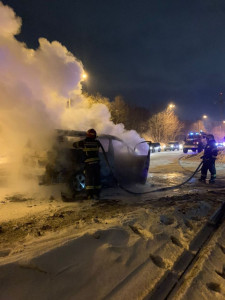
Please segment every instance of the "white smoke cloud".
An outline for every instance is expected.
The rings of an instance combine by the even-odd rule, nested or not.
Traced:
[[[21,23],[21,19],[15,15],[14,11],[9,7],[8,6],[4,6],[2,2],[0,2],[0,29],[1,27],[0,35],[3,36],[7,36],[11,35],[12,36],[18,34],[20,31]]]
[[[6,153],[12,158],[14,158],[14,163],[20,161],[23,154],[24,148],[28,141],[32,141],[33,145],[38,149],[46,147],[49,142],[49,137],[56,128],[80,130],[86,130],[93,127],[97,130],[98,134],[106,133],[118,136],[135,145],[141,139],[135,131],[125,131],[123,125],[114,125],[110,120],[110,114],[107,107],[102,104],[94,104],[91,108],[81,91],[81,79],[84,72],[82,63],[75,58],[76,57],[57,41],[50,42],[43,38],[39,38],[39,45],[38,50],[28,49],[25,43],[19,42],[14,36],[20,32],[22,24],[21,19],[15,15],[13,9],[0,2],[0,145],[1,143],[0,153]],[[68,99],[74,99],[74,105],[70,110],[65,107]]]
[[[24,43],[18,42],[14,36],[16,33],[20,32],[21,20],[16,17],[12,9],[3,5],[0,1],[0,126],[2,143],[8,152],[15,150],[20,153],[25,144],[28,139],[36,140],[40,144],[42,144],[51,130],[60,126],[62,113],[65,109],[67,99],[72,94],[80,93],[80,79],[83,72],[82,64],[58,42],[49,42],[44,38],[39,39],[39,47],[36,51],[32,49],[28,49]]]

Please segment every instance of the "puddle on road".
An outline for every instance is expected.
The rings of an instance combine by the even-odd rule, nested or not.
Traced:
[[[185,181],[185,180],[189,178],[185,175],[181,173],[177,172],[174,172],[170,173],[156,175],[155,173],[153,174],[150,173],[148,179],[148,183],[153,184],[156,186],[170,186],[179,184]]]

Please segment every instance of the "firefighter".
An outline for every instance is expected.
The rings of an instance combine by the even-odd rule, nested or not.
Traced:
[[[213,135],[207,135],[206,138],[207,139],[207,143],[205,147],[204,154],[201,158],[203,159],[203,164],[201,170],[201,177],[199,180],[199,181],[204,182],[206,182],[207,175],[207,171],[209,170],[211,174],[211,178],[209,181],[209,183],[215,183],[216,174],[215,161],[217,157],[218,152],[216,144],[216,142]]]
[[[85,173],[86,192],[87,192],[88,199],[99,199],[100,195],[101,184],[100,181],[100,169],[99,150],[100,144],[99,140],[96,139],[97,137],[96,131],[93,129],[89,129],[86,133],[86,137],[85,139],[80,141],[73,144],[73,147],[82,149],[84,153]]]

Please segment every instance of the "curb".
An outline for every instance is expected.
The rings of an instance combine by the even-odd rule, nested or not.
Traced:
[[[146,300],[155,300],[174,299],[173,297],[176,293],[177,290],[184,280],[183,277],[190,269],[196,261],[201,250],[204,246],[209,240],[214,232],[225,218],[225,203],[224,201],[220,208],[216,210],[203,227],[190,243],[189,250],[184,250],[181,255],[174,264],[173,269],[165,273],[152,292],[143,299]]]

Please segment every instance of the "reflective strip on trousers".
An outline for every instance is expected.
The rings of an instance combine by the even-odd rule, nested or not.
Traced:
[[[94,162],[100,161],[99,160],[99,158],[97,157],[93,158],[89,158],[85,160],[85,163]]]
[[[101,189],[101,185],[97,185],[99,186],[86,186],[87,191],[88,190],[95,189]]]
[[[84,152],[95,151],[99,151],[99,149],[97,148],[84,148],[82,149]]]

